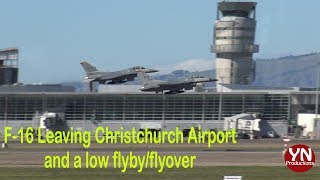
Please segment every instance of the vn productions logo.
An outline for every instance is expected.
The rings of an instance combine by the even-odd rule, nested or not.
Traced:
[[[290,169],[295,172],[305,172],[311,169],[315,163],[315,154],[313,150],[309,147],[305,145],[301,144],[298,144],[291,147],[286,151],[285,156],[285,163],[289,169]]]

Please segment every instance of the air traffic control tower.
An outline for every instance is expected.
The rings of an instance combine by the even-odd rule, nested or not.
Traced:
[[[0,49],[0,86],[3,85],[10,85],[14,84],[18,82],[18,49],[14,48],[9,48],[7,49]]]
[[[255,73],[255,64],[253,58],[253,53],[257,53],[259,50],[259,46],[254,44],[255,37],[256,23],[255,16],[256,18],[256,2],[237,2],[223,1],[218,3],[217,18],[214,30],[214,42],[211,48],[211,52],[216,53],[216,77],[218,83],[231,84],[249,84],[254,81]]]

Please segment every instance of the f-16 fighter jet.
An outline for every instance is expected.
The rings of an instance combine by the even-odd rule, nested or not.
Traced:
[[[139,75],[143,80],[143,84],[140,89],[142,91],[153,91],[157,93],[173,94],[182,93],[186,91],[187,90],[192,90],[194,86],[195,87],[197,83],[210,82],[217,81],[216,79],[197,76],[181,79],[177,79],[172,81],[152,80],[149,76],[144,73],[139,73]]]
[[[92,91],[92,82],[99,82],[99,84],[119,84],[124,83],[128,81],[133,81],[136,76],[137,78],[137,74],[138,72],[149,73],[158,72],[158,70],[152,69],[148,69],[141,66],[137,66],[130,68],[122,70],[112,72],[100,71],[94,66],[85,61],[81,62],[80,63],[86,72],[86,76],[85,79],[89,81],[90,81],[90,91]],[[109,81],[108,83],[106,82]]]

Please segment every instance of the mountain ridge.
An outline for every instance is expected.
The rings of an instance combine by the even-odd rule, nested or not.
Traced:
[[[251,85],[260,86],[283,87],[316,87],[316,81],[317,71],[320,71],[320,53],[308,53],[310,54],[297,55],[295,56],[291,55],[277,58],[267,59],[256,59],[256,76],[255,80]],[[215,77],[215,68],[210,70],[192,72],[187,70],[175,70],[168,74],[161,74],[153,75],[152,78],[162,80],[170,80],[178,78],[183,78],[197,75],[201,76],[210,77]],[[79,82],[65,82],[61,84],[74,86],[78,90],[83,89],[83,84],[80,80]],[[141,83],[137,80],[130,82],[125,83],[127,84],[139,84]],[[214,83],[209,83],[205,86],[214,86]]]

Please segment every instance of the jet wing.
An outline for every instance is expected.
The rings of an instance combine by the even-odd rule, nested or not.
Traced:
[[[129,73],[117,72],[110,72],[112,73],[108,72],[110,73],[105,73],[100,75],[97,79],[101,80],[110,81],[112,81],[107,84],[116,84],[123,83],[129,81],[133,81],[136,76],[137,78],[137,75],[135,74],[130,73],[128,72]]]
[[[165,93],[170,94],[181,93],[185,91],[186,90],[192,89],[195,85],[194,83],[174,83],[170,82],[172,83],[168,83],[160,84],[158,85],[158,89],[161,89],[163,91],[168,91]]]

